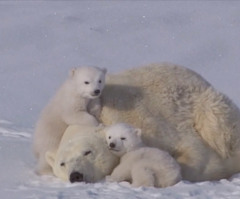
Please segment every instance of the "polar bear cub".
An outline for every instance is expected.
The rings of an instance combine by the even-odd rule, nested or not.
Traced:
[[[98,117],[101,111],[100,99],[98,97],[100,96],[105,84],[105,78],[106,70],[98,67],[80,67],[72,70],[71,71],[67,79],[59,89],[55,95],[52,99],[44,109],[37,123],[36,128],[34,134],[33,143],[33,147],[34,153],[38,161],[36,171],[39,174],[51,174],[52,172],[51,167],[47,163],[45,157],[46,151],[53,151],[57,150],[59,144],[63,134],[66,129],[68,125],[84,125],[97,126],[99,121],[94,117]]]
[[[130,181],[134,187],[145,186],[165,187],[170,186],[175,184],[181,180],[181,174],[180,167],[176,161],[166,152],[156,148],[146,147],[143,143],[141,137],[141,130],[124,123],[119,123],[109,127],[105,130],[105,134],[108,146],[110,151],[117,156],[121,157],[119,165],[112,172],[111,176],[107,176],[106,181]]]

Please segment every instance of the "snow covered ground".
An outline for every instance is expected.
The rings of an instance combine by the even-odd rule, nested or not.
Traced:
[[[217,199],[226,198],[237,199],[240,195],[240,174],[230,179],[216,182],[188,183],[183,181],[172,187],[163,189],[149,188],[132,189],[126,184],[107,184],[103,182],[94,184],[66,184],[53,177],[39,177],[33,173],[34,159],[31,153],[31,137],[34,125],[41,110],[54,91],[65,78],[69,69],[79,65],[95,65],[108,68],[109,73],[154,62],[161,62],[166,61],[186,66],[198,72],[219,90],[228,95],[240,107],[240,94],[239,90],[240,76],[240,1],[56,1],[0,1],[0,198],[15,199],[47,199],[84,198],[88,199],[137,198],[178,198]]]

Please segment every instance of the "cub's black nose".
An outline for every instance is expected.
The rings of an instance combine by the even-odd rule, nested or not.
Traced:
[[[78,172],[72,172],[70,175],[70,179],[69,179],[71,183],[78,182],[82,182],[83,180],[83,174],[82,174]]]
[[[109,144],[110,148],[115,148],[116,145],[113,143],[111,143]]]
[[[97,95],[101,94],[100,93],[100,90],[98,89],[93,92]]]

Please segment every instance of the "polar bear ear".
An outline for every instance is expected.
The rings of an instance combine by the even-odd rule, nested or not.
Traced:
[[[48,164],[53,168],[54,167],[55,157],[55,153],[48,151],[47,151],[45,155],[45,158]]]
[[[105,68],[101,68],[101,69],[105,75],[107,73],[107,69]]]
[[[77,68],[74,68],[70,70],[69,73],[69,77],[73,77],[75,75]]]
[[[136,130],[135,128],[135,132],[138,137],[141,137],[142,132],[141,129],[137,128]]]

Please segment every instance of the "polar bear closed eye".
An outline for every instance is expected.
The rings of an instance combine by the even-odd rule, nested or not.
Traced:
[[[36,170],[38,174],[47,174],[52,172],[50,167],[47,163],[45,159],[45,155],[46,151],[52,151],[56,150],[63,134],[68,125],[88,125],[97,126],[98,122],[96,118],[98,118],[101,111],[100,99],[99,98],[105,85],[105,81],[106,69],[102,69],[97,67],[80,67],[75,69],[71,70],[69,76],[46,107],[44,109],[38,121],[35,129],[33,143],[34,153],[37,159],[37,166]]]
[[[113,171],[111,175],[106,178],[109,181],[118,181],[116,182],[127,181],[132,182],[132,185],[136,187],[143,186],[148,186],[165,187],[170,186],[175,184],[181,180],[181,171],[180,167],[176,161],[171,157],[169,153],[156,148],[146,147],[141,140],[141,130],[133,127],[130,125],[121,123],[110,126],[106,129],[105,135],[110,151],[117,156],[121,157],[120,163]]]

